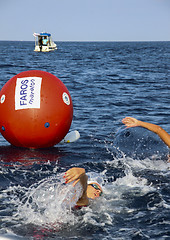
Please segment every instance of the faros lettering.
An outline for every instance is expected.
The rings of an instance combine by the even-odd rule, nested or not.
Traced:
[[[15,108],[16,110],[34,108],[40,108],[40,94],[42,78],[38,77],[32,77],[34,76],[30,77],[17,78],[15,92]]]
[[[25,105],[27,105],[27,90],[28,86],[27,83],[28,85],[28,80],[22,80],[21,83],[20,98],[20,106]]]

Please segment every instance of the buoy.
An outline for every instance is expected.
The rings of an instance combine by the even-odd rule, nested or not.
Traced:
[[[65,85],[55,76],[47,72],[38,70],[27,71],[22,72],[11,78],[3,87],[0,92],[0,130],[5,139],[13,145],[19,147],[34,148],[34,149],[54,146],[62,140],[68,132],[70,128],[73,116],[73,107],[71,97],[69,92]]]

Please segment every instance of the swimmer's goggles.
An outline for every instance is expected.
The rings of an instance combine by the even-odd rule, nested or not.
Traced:
[[[88,184],[91,186],[95,189],[97,190],[101,190],[100,191],[99,197],[100,196],[103,194],[102,190],[97,186],[99,185],[93,184]]]

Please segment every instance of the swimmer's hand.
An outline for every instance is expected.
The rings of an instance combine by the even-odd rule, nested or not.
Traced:
[[[84,179],[85,175],[86,177],[85,170],[84,168],[77,168],[75,167],[70,169],[65,173],[64,177],[65,179],[65,183],[68,183],[73,182],[73,186],[75,186],[80,180]]]
[[[122,123],[126,125],[127,127],[127,128],[140,126],[140,121],[134,118],[130,117],[125,117],[122,121]]]
[[[70,169],[65,173],[64,177],[65,179],[65,183],[68,183],[73,182],[72,186],[73,185],[74,187],[79,181],[82,186],[83,190],[83,191],[82,195],[77,202],[78,207],[79,206],[88,205],[89,203],[89,201],[87,195],[87,182],[88,178],[85,172],[85,169],[83,168],[77,168],[75,167]]]
[[[123,123],[127,126],[127,128],[131,127],[135,127],[139,126],[147,129],[157,134],[168,147],[170,148],[170,134],[167,133],[163,128],[158,125],[157,125],[150,123],[141,121],[131,117],[127,117],[123,119],[122,122]]]

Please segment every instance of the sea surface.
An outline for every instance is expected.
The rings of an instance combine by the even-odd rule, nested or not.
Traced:
[[[170,42],[57,42],[58,50],[53,52],[45,53],[34,53],[34,42],[0,41],[0,89],[12,77],[21,72],[35,69],[50,72],[59,78],[66,86],[71,94],[74,110],[73,120],[70,130],[78,130],[80,134],[80,139],[73,143],[63,144],[58,144],[51,148],[46,149],[32,150],[13,147],[0,135],[0,239],[34,240],[41,239],[51,240],[56,239],[101,240],[141,240],[154,239],[165,240],[170,239],[170,163],[167,162],[169,149],[154,133],[142,128],[125,128],[121,122],[124,117],[130,116],[160,125],[170,134]],[[100,198],[91,202],[89,206],[78,210],[74,210],[67,206],[69,199],[74,190],[71,185],[67,186],[63,181],[64,172],[72,167],[84,167],[90,180],[96,180],[102,185],[104,193]],[[76,185],[77,192],[81,191],[81,186]]]

